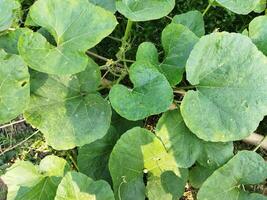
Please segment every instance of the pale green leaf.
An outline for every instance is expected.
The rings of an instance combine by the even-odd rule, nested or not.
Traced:
[[[181,105],[181,112],[185,122],[189,129],[200,138],[207,141],[220,142],[224,142],[238,140],[245,138],[257,128],[260,122],[267,113],[267,59],[256,47],[249,38],[240,34],[223,32],[221,33],[215,33],[202,37],[196,45],[191,53],[186,66],[187,80],[196,87],[195,91],[192,90],[186,93]]]
[[[108,183],[104,181],[100,180],[101,181],[93,181],[92,179],[81,173],[75,172],[70,172],[66,174],[66,175],[62,180],[58,187],[58,189],[56,195],[55,200],[114,200],[114,196],[112,191]]]
[[[244,15],[248,14],[254,10],[258,5],[260,2],[260,0],[216,0],[217,3],[226,8],[235,13]]]
[[[255,18],[250,22],[249,27],[249,36],[252,40],[253,42],[258,48],[260,50],[266,55],[267,55],[267,39],[266,41],[267,33],[267,16],[260,16]]]
[[[116,12],[116,5],[115,0],[89,0],[89,2],[90,2],[101,7],[105,8],[105,9],[110,11],[114,13]]]
[[[11,26],[13,22],[16,17],[16,13],[15,15],[16,10],[20,8],[20,5],[18,1],[14,0],[0,0],[0,32],[6,30],[11,27]]]
[[[167,153],[161,141],[152,133],[145,129],[139,128],[136,127],[126,132],[119,140],[112,151],[109,162],[109,167],[112,178],[116,198],[120,197],[125,200],[144,200],[147,195],[149,199],[155,199],[155,191],[157,195],[157,200],[169,200],[180,198],[183,192],[187,177],[187,170],[183,169],[179,169],[173,156]],[[147,187],[145,184],[143,178],[147,179]]]
[[[7,200],[54,200],[57,188],[60,181],[64,175],[69,169],[67,162],[63,159],[55,156],[47,156],[41,161],[39,166],[35,166],[31,163],[27,161],[19,161],[14,164],[7,170],[6,174],[1,177],[8,186],[8,196]]]
[[[186,13],[180,14],[173,17],[173,23],[181,24],[185,26],[199,37],[203,36],[205,33],[204,19],[203,18],[202,13],[196,10],[192,11],[190,11]]]
[[[161,18],[167,15],[171,12],[175,5],[175,0],[124,0],[116,0],[116,7],[119,12],[132,21],[147,21]]]
[[[87,0],[37,0],[30,9],[29,14],[32,21],[40,26],[45,28],[54,38],[57,45],[55,46],[49,43],[46,38],[37,32],[27,32],[20,37],[19,44],[19,51],[26,63],[35,70],[51,74],[57,74],[61,75],[66,74],[72,74],[80,72],[86,68],[88,60],[87,56],[84,52],[88,49],[93,47],[112,32],[117,23],[115,16],[108,11],[92,4]]]
[[[110,125],[111,115],[111,110],[110,106],[96,91],[97,88],[100,82],[100,76],[99,67],[91,59],[85,71],[74,75],[67,75],[63,76],[49,75],[38,72],[33,72],[31,75],[31,95],[30,106],[24,114],[25,117],[28,122],[39,129],[44,135],[48,144],[54,148],[60,150],[64,150],[73,148],[76,146],[81,146],[92,142],[103,137],[107,132]]]
[[[133,120],[134,121],[142,119],[149,116],[161,113],[167,110],[172,103],[173,97],[172,89],[164,75],[160,73],[156,67],[149,62],[143,61],[136,61],[131,67],[129,73],[130,79],[134,85],[133,89],[128,88],[120,84],[113,86],[110,92],[109,96],[111,104],[115,111],[123,117],[129,120]]]
[[[254,8],[254,12],[259,13],[264,12],[266,8],[267,2],[266,0],[260,0],[255,9]]]
[[[226,164],[222,167],[215,171],[204,183],[198,193],[198,200],[208,200],[212,199],[221,200],[266,200],[267,197],[259,194],[251,194],[241,189],[240,185],[258,184],[259,183],[264,182],[267,177],[267,165],[263,158],[255,152],[247,151],[241,151]]]
[[[157,124],[156,129],[156,134],[161,140],[167,150],[169,154],[171,154],[175,157],[177,164],[181,167],[187,168],[190,167],[197,161],[202,165],[208,167],[217,168],[229,160],[233,155],[233,143],[216,143],[206,142],[196,137],[185,125],[179,109],[176,110],[165,112]]]
[[[19,55],[11,55],[7,54],[4,50],[0,50],[0,124],[5,123],[15,118],[24,111],[29,101],[30,95],[30,88],[29,83],[30,79],[28,69]]]

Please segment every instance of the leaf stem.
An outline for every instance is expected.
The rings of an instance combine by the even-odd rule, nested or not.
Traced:
[[[190,89],[194,89],[197,87],[195,86],[183,86],[175,88],[175,90],[181,90]]]
[[[207,7],[204,11],[202,15],[204,17],[207,13],[208,12],[212,5],[210,2]]]
[[[267,138],[267,134],[254,149],[253,151],[255,152],[260,148]]]
[[[17,121],[13,122],[12,122],[8,124],[1,126],[0,129],[3,129],[7,127],[12,126],[16,124],[17,124],[27,121],[24,119],[20,120]]]
[[[79,172],[79,170],[78,166],[76,162],[71,154],[72,153],[67,152],[68,155],[70,160],[71,160],[72,163],[76,170]]]

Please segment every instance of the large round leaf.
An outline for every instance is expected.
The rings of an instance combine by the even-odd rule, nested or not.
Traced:
[[[161,18],[167,15],[171,12],[175,5],[175,0],[123,0],[116,0],[116,6],[118,11],[126,17],[132,21],[147,21]]]
[[[89,2],[90,2],[101,7],[105,8],[105,9],[110,11],[114,13],[115,11],[116,13],[116,7],[115,0],[89,0]]]
[[[131,66],[129,74],[131,80],[134,85],[134,89],[130,89],[122,85],[118,84],[112,87],[109,96],[111,104],[115,111],[125,118],[129,120],[139,120],[151,115],[158,114],[167,110],[172,103],[173,97],[172,89],[164,75],[160,73],[156,67],[149,62],[141,61],[137,61]]]
[[[4,50],[0,50],[0,124],[5,123],[11,120],[16,117],[23,112],[27,105],[29,101],[30,95],[29,78],[29,74],[27,66],[24,63],[20,56],[7,54]]]
[[[196,86],[196,91],[188,91],[182,102],[181,109],[181,113],[188,128],[200,138],[207,141],[220,141],[224,142],[242,139],[246,137],[256,129],[259,123],[267,113],[267,59],[256,47],[249,38],[240,34],[222,32],[224,33],[214,33],[201,38],[192,51],[186,66],[187,79],[191,84]]]
[[[85,71],[75,75],[67,75],[63,76],[49,75],[38,72],[31,73],[31,97],[29,109],[24,114],[27,121],[44,133],[46,139],[49,145],[58,150],[69,149],[87,144],[101,138],[106,134],[110,124],[111,116],[111,110],[109,105],[100,95],[95,92],[100,81],[100,76],[99,67],[92,61],[90,61]]]
[[[73,74],[82,71],[86,68],[88,60],[86,54],[84,53],[87,49],[91,48],[101,41],[105,37],[111,33],[115,27],[117,23],[114,15],[104,9],[92,4],[87,0],[38,0],[31,8],[29,14],[32,21],[40,26],[45,28],[54,38],[56,42],[56,46],[49,43],[46,38],[39,33],[35,32],[28,32],[21,36],[19,42],[19,51],[26,63],[32,68],[39,71],[54,74]]]
[[[254,10],[257,7],[260,2],[260,0],[216,0],[217,3],[233,12],[238,14],[242,14],[244,15],[248,14]]]
[[[198,200],[211,200],[209,199],[224,200],[266,200],[266,197],[259,194],[251,194],[243,190],[240,187],[241,184],[245,185],[261,183],[267,178],[267,164],[261,156],[254,152],[245,151],[240,152],[234,157],[226,164],[213,173],[204,183],[201,188],[198,194]]]
[[[187,168],[192,166],[196,161],[205,166],[211,168],[217,168],[229,160],[233,155],[233,143],[218,143],[206,142],[196,137],[185,125],[179,109],[171,111],[169,111],[163,114],[158,123],[156,127],[156,135],[160,138],[163,143],[169,154],[171,154],[175,157],[177,164],[181,167]]]
[[[267,39],[266,41],[267,33],[267,16],[260,16],[255,18],[250,22],[249,27],[249,36],[259,49],[260,50],[266,55],[267,55]]]
[[[119,140],[115,146],[110,156],[109,167],[113,182],[115,197],[126,200],[144,200],[146,196],[150,199],[167,200],[178,199],[183,193],[183,192],[187,177],[187,171],[183,169],[179,169],[173,156],[167,153],[161,141],[152,133],[142,128],[133,128],[125,133]],[[146,181],[142,180],[145,176]]]
[[[12,24],[14,20],[15,16],[15,11],[20,8],[20,5],[18,1],[16,0],[0,0],[0,32],[5,30],[9,28]]]
[[[58,189],[56,195],[55,200],[114,200],[114,196],[112,191],[108,183],[104,181],[100,180],[101,181],[93,181],[92,179],[81,173],[75,172],[70,172],[66,174],[66,175],[62,180],[58,187]]]
[[[8,187],[8,196],[7,200],[54,200],[56,193],[57,187],[65,173],[70,169],[67,163],[64,159],[54,156],[47,156],[41,161],[39,166],[35,166],[31,163],[27,161],[19,161],[9,168],[6,173],[2,178]]]

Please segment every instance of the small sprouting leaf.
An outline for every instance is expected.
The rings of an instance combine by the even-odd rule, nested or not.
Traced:
[[[119,12],[132,21],[147,21],[161,18],[167,15],[171,12],[175,5],[175,0],[162,0],[158,1],[152,0],[141,1],[131,0],[116,0],[116,7]]]
[[[16,0],[0,0],[0,32],[6,30],[11,27],[12,24],[14,20],[15,16],[15,11],[20,8],[20,5],[18,1]]]
[[[66,74],[74,74],[82,71],[87,67],[88,58],[84,52],[88,49],[93,47],[113,31],[117,23],[115,16],[112,13],[92,4],[87,0],[38,0],[32,6],[29,13],[31,20],[40,26],[45,28],[55,39],[57,46],[50,44],[44,36],[37,32],[27,32],[20,37],[19,44],[19,52],[28,65],[35,70],[51,74],[57,74],[61,75]]]
[[[111,154],[109,162],[109,167],[113,182],[115,197],[121,196],[120,197],[125,200],[133,200],[137,199],[144,200],[146,196],[150,199],[167,200],[177,199],[182,196],[187,177],[187,170],[183,169],[179,169],[173,156],[167,153],[161,141],[152,133],[145,129],[139,128],[136,127],[126,132],[118,141]],[[155,199],[155,191],[157,196]]]
[[[185,26],[199,37],[203,36],[205,33],[204,19],[203,18],[202,13],[196,10],[192,11],[189,11],[189,12],[174,16],[172,22],[174,23],[181,24]]]
[[[129,120],[133,120],[134,121],[143,119],[148,116],[158,114],[163,112],[167,110],[172,103],[173,99],[173,93],[172,89],[164,75],[160,73],[156,67],[149,62],[141,61],[137,61],[132,65],[130,69],[129,74],[131,80],[134,85],[133,89],[128,88],[122,85],[118,84],[112,87],[109,96],[111,104],[115,111],[123,117]]]
[[[114,13],[116,12],[116,5],[115,0],[90,0],[88,1],[96,5],[106,9],[107,10],[108,10]]]
[[[122,134],[133,127],[143,124],[140,121],[136,122],[128,121],[124,119],[113,113],[111,125],[107,134],[102,138],[92,143],[83,146],[79,149],[78,158],[78,163],[79,171],[85,174],[94,180],[98,180],[102,179],[112,183],[108,167],[108,162],[110,154],[115,144]]]
[[[1,35],[0,36],[0,50],[1,48],[4,49],[7,53],[12,54],[19,54],[18,49],[18,41],[20,36],[27,31],[29,30],[25,28],[19,28],[14,31],[8,32],[7,34]]]
[[[249,36],[252,40],[253,42],[258,48],[260,50],[266,55],[267,55],[267,39],[266,41],[267,33],[267,16],[260,16],[255,18],[250,22],[249,27]]]
[[[212,199],[221,200],[260,200],[258,199],[266,200],[265,196],[258,194],[251,194],[245,191],[240,188],[241,185],[255,184],[263,182],[267,177],[267,165],[263,158],[255,152],[247,151],[241,151],[226,164],[222,167],[215,171],[204,183],[200,189],[198,195],[198,200],[208,200]]]
[[[215,169],[202,166],[202,165],[197,164],[197,165],[191,168],[189,172],[189,181],[190,185],[191,185],[195,188],[200,188],[202,185],[206,180],[215,170]]]
[[[110,106],[96,91],[97,88],[100,82],[100,74],[98,65],[91,60],[90,61],[85,71],[74,75],[57,76],[44,74],[40,72],[33,72],[31,75],[31,98],[29,107],[24,114],[27,121],[43,133],[49,145],[58,150],[64,150],[87,144],[103,137],[107,132],[110,125],[111,115],[111,110]]]
[[[56,195],[55,200],[114,200],[114,195],[108,183],[102,180],[98,181],[93,181],[92,179],[81,173],[75,172],[68,172],[62,180],[58,187]]]
[[[24,63],[20,56],[16,55],[11,55],[7,54],[4,50],[0,50],[0,124],[5,123],[15,118],[24,111],[29,101],[30,97],[30,91],[29,80],[30,78],[27,66]]]
[[[64,175],[70,168],[65,160],[61,158],[54,156],[47,156],[41,161],[39,166],[35,166],[31,163],[27,161],[19,161],[14,164],[7,170],[6,174],[1,177],[8,186],[8,196],[7,200],[36,200],[34,199],[43,200],[54,200],[56,193],[57,187],[61,180]]]
[[[156,134],[161,140],[170,155],[171,153],[175,158],[178,166],[185,168],[191,167],[197,160],[201,165],[212,168],[217,168],[229,160],[233,155],[233,143],[216,143],[206,142],[196,137],[185,125],[179,109],[174,110],[166,112],[160,119],[156,127]]]
[[[216,0],[217,3],[233,12],[238,14],[242,14],[244,15],[248,14],[254,10],[258,5],[260,2],[260,0]]]
[[[186,93],[181,105],[181,113],[188,128],[200,138],[206,141],[223,142],[238,140],[245,138],[256,129],[259,123],[267,113],[267,79],[267,59],[256,47],[249,38],[240,34],[223,32],[221,33],[214,33],[201,38],[192,51],[186,66],[187,80],[196,87],[196,91],[191,90]]]

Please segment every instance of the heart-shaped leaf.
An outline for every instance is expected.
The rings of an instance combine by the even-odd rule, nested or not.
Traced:
[[[67,75],[63,76],[49,75],[38,72],[31,73],[31,97],[29,109],[24,114],[27,121],[44,133],[46,139],[49,145],[56,149],[61,150],[70,149],[76,146],[82,146],[101,138],[106,134],[110,125],[111,115],[111,110],[110,106],[100,95],[95,92],[100,82],[100,76],[99,67],[91,59],[85,71],[82,72],[75,75]]]
[[[199,191],[198,196],[198,200],[208,200],[212,199],[221,200],[266,200],[265,196],[258,194],[251,194],[245,191],[240,188],[241,184],[244,185],[251,184],[255,184],[263,182],[267,177],[267,164],[261,156],[254,152],[246,151],[240,152],[234,157],[226,164],[222,167],[215,171],[204,183]]]
[[[238,140],[245,138],[256,129],[259,123],[267,113],[267,59],[256,47],[249,38],[240,34],[223,32],[221,33],[215,33],[202,37],[196,45],[191,53],[186,66],[187,79],[191,84],[196,86],[197,91],[190,91],[186,93],[181,105],[181,113],[188,128],[200,138],[207,141],[219,142],[224,142]]]
[[[30,97],[29,74],[27,66],[24,63],[20,56],[16,55],[11,55],[7,54],[4,50],[0,50],[0,124],[5,123],[11,120],[16,117],[23,112],[27,105]]]
[[[192,11],[191,11],[178,15],[174,16],[172,22],[174,23],[181,24],[185,26],[199,37],[203,36],[205,33],[204,19],[203,18],[202,13],[196,10]]]
[[[146,129],[138,128],[136,127],[126,132],[119,140],[115,146],[110,156],[109,167],[112,178],[116,198],[120,197],[120,199],[129,200],[139,199],[144,200],[146,196],[150,199],[167,200],[178,199],[183,193],[183,192],[187,177],[187,170],[183,169],[179,169],[172,155],[168,154],[160,140],[153,134]],[[145,182],[143,181],[145,176]]]
[[[260,2],[260,0],[216,0],[217,3],[233,12],[238,14],[242,14],[244,15],[248,14],[254,10],[258,5]]]
[[[39,166],[35,166],[31,163],[27,161],[19,161],[14,164],[8,169],[6,173],[2,178],[8,187],[8,196],[7,200],[36,200],[34,199],[43,200],[54,200],[56,193],[57,187],[65,173],[70,169],[67,163],[64,159],[54,156],[47,156],[41,161]]]
[[[267,43],[266,39],[267,35],[267,16],[260,16],[255,18],[250,22],[249,27],[249,36],[252,40],[255,45],[266,55],[267,55]]]
[[[173,97],[172,89],[164,75],[160,73],[156,67],[149,62],[137,61],[132,65],[130,69],[129,74],[131,80],[134,85],[133,89],[128,88],[122,85],[118,84],[112,87],[109,96],[111,104],[115,111],[126,119],[136,121],[144,118],[148,116],[161,113],[167,110],[172,103]]]
[[[135,126],[142,125],[141,121],[135,122],[129,121],[124,119],[113,113],[111,125],[107,134],[102,138],[92,143],[83,146],[79,149],[78,158],[78,163],[79,171],[85,174],[95,180],[99,180],[102,179],[107,181],[110,183],[112,182],[111,179],[108,167],[108,162],[111,152],[117,141],[123,133]]]
[[[132,21],[147,21],[161,18],[167,15],[171,12],[175,5],[175,0],[159,0],[161,1],[155,0],[145,0],[147,1],[139,0],[116,0],[116,7],[119,12]]]
[[[87,0],[37,0],[31,8],[29,14],[33,22],[46,29],[54,38],[57,45],[55,46],[49,43],[46,38],[37,32],[28,32],[21,36],[19,42],[19,50],[20,54],[28,65],[35,70],[52,74],[74,74],[82,71],[87,67],[88,58],[84,52],[88,49],[93,47],[113,31],[117,23],[115,16],[104,9],[92,4]]]
[[[114,200],[114,196],[112,191],[108,183],[102,180],[98,181],[93,181],[92,179],[81,173],[75,172],[68,172],[59,185],[58,188],[56,195],[55,200]]]
[[[116,12],[116,5],[115,0],[89,0],[89,2],[90,2],[101,7],[105,8],[105,9],[110,11],[114,13]]]
[[[167,150],[169,154],[171,154],[175,157],[177,164],[181,167],[186,168],[190,167],[197,161],[204,166],[211,168],[217,168],[229,160],[233,155],[233,143],[216,143],[206,142],[196,137],[185,125],[179,109],[175,110],[166,112],[160,119],[156,127],[156,134],[161,140]]]
[[[16,16],[15,12],[20,8],[20,5],[18,1],[16,0],[0,0],[0,32],[6,30],[11,27],[12,23],[13,23]]]

